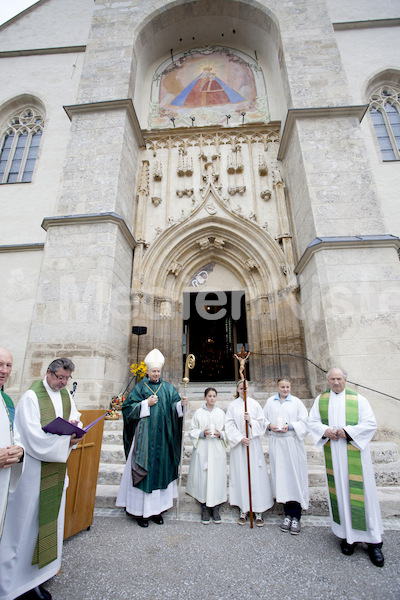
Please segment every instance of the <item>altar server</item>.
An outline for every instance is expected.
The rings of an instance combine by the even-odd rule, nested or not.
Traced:
[[[231,449],[230,457],[229,500],[230,504],[239,507],[239,515],[238,524],[245,525],[250,506],[248,484],[248,475],[246,447],[249,446],[251,482],[252,506],[255,516],[255,524],[261,528],[264,524],[262,513],[273,505],[273,497],[261,441],[265,431],[265,421],[263,412],[259,403],[252,398],[247,396],[247,413],[244,409],[244,381],[239,381],[237,387],[237,397],[229,406],[226,414],[225,429]],[[249,437],[246,437],[246,420],[249,426]]]
[[[307,410],[302,401],[290,393],[290,381],[284,377],[277,380],[278,389],[276,394],[268,399],[263,410],[269,435],[269,455],[273,494],[277,502],[284,504],[285,517],[280,527],[282,531],[297,535],[301,532],[300,522],[302,509],[307,509],[309,505],[309,493],[306,451],[304,441],[308,433],[308,415]]]
[[[205,404],[196,411],[192,418],[189,434],[194,447],[191,458],[187,483],[186,492],[198,500],[201,505],[201,523],[206,524],[210,523],[210,515],[214,523],[221,523],[219,505],[227,501],[227,440],[225,430],[225,412],[216,406],[217,392],[215,388],[209,387],[204,392]]]

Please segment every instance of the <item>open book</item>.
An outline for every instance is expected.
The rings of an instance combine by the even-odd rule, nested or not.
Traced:
[[[61,435],[69,435],[76,434],[76,437],[79,438],[83,437],[89,430],[106,416],[106,413],[105,413],[82,429],[79,427],[60,417],[58,417],[46,425],[42,429],[46,432]]]

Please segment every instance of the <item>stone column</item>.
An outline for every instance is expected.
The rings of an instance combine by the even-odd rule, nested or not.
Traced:
[[[77,404],[83,408],[108,407],[112,395],[122,392],[129,377],[129,349],[131,338],[131,301],[130,294],[134,240],[135,195],[138,152],[143,140],[132,102],[135,71],[133,31],[138,17],[134,10],[126,12],[108,2],[98,0],[95,5],[92,26],[85,54],[85,61],[76,105],[64,107],[71,121],[71,132],[57,200],[56,217],[49,215],[42,221],[47,233],[32,325],[28,341],[24,372],[25,386],[44,373],[47,366],[53,358],[64,355],[72,359],[76,366],[74,378],[78,383]]]
[[[360,125],[368,107],[353,104],[325,3],[299,2],[295,3],[300,13],[290,21],[288,12],[282,32],[282,72],[288,108],[278,158],[283,163],[297,248],[297,256],[301,257],[296,269],[299,279],[308,357],[326,369],[335,364],[349,371],[353,381],[399,397],[400,391],[398,339],[400,331],[400,307],[397,297],[398,281],[400,277],[396,248],[399,240],[387,235]],[[379,421],[388,425],[393,416],[391,401],[370,392],[364,392],[379,408]],[[312,392],[320,392],[326,384],[323,373],[310,366]],[[389,302],[382,293],[389,288],[394,291]],[[289,8],[282,6],[281,18]]]

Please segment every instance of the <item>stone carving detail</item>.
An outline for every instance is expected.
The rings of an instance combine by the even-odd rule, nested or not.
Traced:
[[[172,318],[172,306],[170,301],[163,300],[160,304],[160,317],[163,318],[168,319]]]
[[[215,237],[214,240],[214,246],[219,249],[221,249],[225,246],[225,242],[222,238],[218,237]]]
[[[211,246],[210,238],[206,237],[199,240],[198,244],[199,244],[201,250],[204,250]]]
[[[162,177],[162,163],[159,161],[155,161],[154,166],[154,168],[153,177],[155,181],[161,181]]]
[[[288,276],[290,274],[290,270],[287,265],[283,264],[280,266],[282,273],[286,276]]]
[[[232,154],[228,155],[228,159],[227,170],[229,174],[239,173],[243,172],[244,166],[242,158],[241,147],[240,145],[235,145],[232,149]]]
[[[274,186],[276,186],[279,184],[285,185],[284,184],[283,180],[279,167],[276,165],[275,165],[272,170],[272,177]]]
[[[208,155],[206,155],[203,150],[200,154],[200,158],[204,163],[202,176],[204,183],[209,181],[214,183],[218,181],[219,177],[219,166],[220,154],[215,153]]]
[[[178,176],[186,176],[184,175],[191,176],[193,173],[193,159],[187,156],[187,151],[183,148],[179,148],[178,153],[178,161],[177,172]]]
[[[167,271],[168,275],[170,273],[177,277],[178,275],[182,269],[183,268],[181,264],[176,261],[173,261],[169,267]]]
[[[233,212],[239,216],[243,217],[243,210],[241,205],[237,205],[236,208],[233,209]]]
[[[267,189],[266,189],[262,191],[261,191],[260,195],[262,199],[266,201],[270,200],[272,194],[271,190]]]
[[[259,160],[258,171],[260,176],[267,176],[268,174],[268,166],[265,158],[263,155],[259,155]]]
[[[137,240],[152,240],[158,235],[191,219],[220,215],[222,219],[236,218],[253,225],[274,238],[289,230],[281,162],[277,160],[276,152],[279,145],[279,133],[277,125],[265,125],[256,130],[243,124],[239,127],[196,131],[192,126],[186,130],[150,131],[145,133],[146,150],[141,161],[135,222]],[[278,245],[283,253],[280,261],[292,268],[290,240],[285,240]],[[202,242],[204,248],[210,245],[214,246],[214,235]]]
[[[194,193],[194,189],[192,187],[193,163],[192,158],[188,157],[187,150],[183,147],[178,147],[178,155],[177,174],[181,181],[177,190],[176,191],[177,195],[181,198],[185,195],[189,197],[192,197]]]
[[[180,189],[176,190],[176,194],[181,198],[184,196],[192,197],[194,193],[194,189],[192,188],[187,188],[183,189]]]
[[[207,237],[203,238],[198,241],[201,250],[204,250],[209,248],[209,247],[213,246],[218,249],[223,249],[226,243],[224,239],[220,237],[216,236],[214,237]]]
[[[244,194],[246,190],[246,186],[244,184],[244,165],[242,157],[242,148],[240,144],[236,143],[231,149],[231,153],[227,157],[228,187],[228,191],[229,195]]]
[[[244,185],[240,186],[229,186],[228,189],[228,193],[231,195],[235,195],[236,193],[243,194],[246,190],[246,186]]]
[[[217,209],[214,203],[210,201],[205,206],[205,208],[210,215],[212,215],[216,214],[217,210]]]
[[[256,262],[252,259],[248,259],[245,263],[245,266],[249,272],[253,270],[258,269],[258,266]]]
[[[140,178],[138,193],[140,194],[147,195],[149,192],[149,161],[145,160],[142,163],[142,168]]]

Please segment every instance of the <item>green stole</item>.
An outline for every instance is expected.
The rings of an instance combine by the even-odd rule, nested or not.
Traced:
[[[6,394],[0,390],[0,402],[2,401],[5,407],[6,412],[8,416],[9,423],[10,439],[12,445],[14,443],[13,438],[13,424],[15,411],[13,403],[10,397]],[[8,491],[6,497],[4,505],[3,515],[0,511],[0,539],[1,539],[5,518],[7,505],[8,495]]]
[[[15,412],[14,404],[9,396],[3,392],[0,391],[0,394],[3,398],[7,413],[8,413],[10,424],[11,439],[13,444],[13,427]]]
[[[350,499],[352,523],[353,529],[366,531],[366,525],[361,457],[361,452],[353,445],[347,441],[347,447],[350,493]],[[325,462],[333,521],[340,524],[340,522],[334,474],[332,463],[331,442],[329,439],[324,445]],[[346,386],[346,425],[350,426],[358,424],[358,394]],[[330,394],[330,390],[326,390],[320,397],[319,402],[319,409],[322,423],[328,426],[328,410]]]
[[[31,565],[38,564],[39,569],[56,560],[57,556],[57,520],[64,486],[66,470],[66,463],[41,462],[41,477],[39,511],[39,531]],[[42,380],[38,380],[32,384],[31,388],[37,396],[39,405],[42,428],[56,418],[54,406]],[[61,392],[64,419],[69,420],[71,405],[69,393],[64,387]]]

